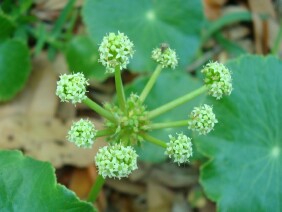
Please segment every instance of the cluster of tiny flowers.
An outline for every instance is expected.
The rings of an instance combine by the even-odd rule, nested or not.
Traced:
[[[188,123],[188,128],[192,130],[197,131],[200,135],[202,134],[204,135],[208,133],[213,129],[215,124],[218,122],[213,111],[211,106],[205,104],[199,107],[195,107],[191,113],[189,122]]]
[[[79,147],[86,148],[91,148],[93,144],[97,131],[95,128],[94,124],[90,121],[88,120],[82,119],[78,121],[73,123],[70,130],[69,130],[67,138],[70,142],[72,142]]]
[[[201,72],[204,73],[205,77],[205,83],[208,87],[209,91],[208,90],[209,94],[217,99],[221,99],[223,95],[230,95],[232,90],[232,83],[231,74],[229,70],[223,64],[216,62],[209,62],[202,70]]]
[[[167,145],[167,147],[165,153],[167,155],[171,158],[173,157],[174,161],[175,162],[179,163],[177,164],[189,162],[189,159],[192,155],[192,144],[191,139],[182,133],[181,134],[177,134],[177,137],[171,136],[173,135],[169,135],[170,141]]]
[[[133,147],[129,146],[126,147],[122,145],[118,144],[115,144],[111,146],[107,146],[100,148],[95,158],[96,164],[98,168],[99,175],[103,176],[103,178],[109,177],[110,178],[117,178],[119,179],[123,177],[127,177],[130,173],[138,168],[137,165],[137,155]]]
[[[129,40],[127,36],[122,33],[118,32],[117,36],[115,33],[111,33],[103,38],[102,42],[99,47],[100,58],[99,60],[106,68],[106,72],[109,73],[114,73],[116,67],[118,67],[121,69],[127,68],[126,67],[129,62],[129,58],[132,57],[134,52],[133,47],[133,43]]]
[[[160,64],[161,64],[162,68],[170,67],[174,69],[177,66],[178,62],[176,52],[168,47],[164,48],[166,49],[158,48],[154,49],[152,52],[152,58],[157,62]]]
[[[108,138],[113,142],[119,143],[121,142],[125,145],[136,144],[140,144],[144,139],[140,135],[141,132],[146,132],[149,128],[149,120],[147,116],[148,114],[146,108],[140,100],[138,95],[132,93],[126,101],[125,107],[125,111],[122,110],[117,106],[109,104],[105,104],[104,107],[113,114],[113,116],[118,120],[117,124],[116,122],[106,121],[105,126],[115,132],[115,133]]]
[[[86,97],[86,86],[89,85],[89,84],[86,79],[82,73],[77,73],[73,74],[65,74],[61,75],[59,80],[57,83],[56,95],[60,98],[62,102],[70,102],[74,104],[79,103],[81,103]]]

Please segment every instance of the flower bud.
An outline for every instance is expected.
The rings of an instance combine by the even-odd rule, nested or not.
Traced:
[[[168,144],[166,149],[165,154],[169,156],[169,158],[173,158],[175,163],[176,161],[178,164],[183,163],[189,162],[189,158],[191,157],[193,152],[192,149],[192,145],[191,138],[188,137],[182,133],[176,135],[178,136],[176,137],[169,135],[170,140]]]
[[[178,62],[177,58],[176,53],[175,51],[166,46],[166,47],[157,48],[152,51],[152,58],[157,62],[160,64],[161,64],[162,68],[170,67],[174,69],[177,66]]]
[[[91,148],[94,142],[94,139],[96,135],[97,131],[95,128],[94,124],[91,121],[82,119],[78,121],[73,123],[67,137],[68,140],[73,143],[79,147],[84,148]]]
[[[81,103],[86,97],[86,86],[89,85],[89,84],[82,73],[76,73],[74,74],[65,74],[61,75],[59,80],[57,83],[56,95],[60,98],[62,102],[70,102],[74,104],[79,103]]]
[[[134,52],[133,48],[133,44],[124,33],[122,33],[118,32],[117,36],[115,33],[111,33],[103,38],[102,42],[99,47],[100,58],[99,61],[100,62],[106,67],[106,72],[109,73],[113,73],[115,72],[115,68],[118,67],[121,69],[127,68],[126,67],[129,62],[129,58],[131,58],[132,57]]]
[[[204,135],[208,133],[213,129],[215,124],[218,122],[213,111],[211,106],[205,104],[199,107],[195,107],[191,113],[189,122],[188,123],[188,128],[194,131],[199,131],[197,132],[201,135],[202,134]]]
[[[229,70],[223,64],[216,62],[209,62],[202,70],[201,72],[205,74],[205,79],[204,81],[209,90],[208,93],[212,96],[218,99],[222,98],[223,95],[230,95],[232,90],[232,83],[231,74]]]
[[[129,174],[136,169],[137,169],[137,155],[133,147],[129,146],[126,147],[120,144],[115,144],[111,146],[107,146],[100,148],[95,158],[96,164],[98,168],[99,175],[103,176],[103,178],[109,177],[110,178],[117,178],[119,179],[123,177],[128,177]]]

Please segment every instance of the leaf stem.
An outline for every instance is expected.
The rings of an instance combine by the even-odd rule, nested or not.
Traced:
[[[189,101],[207,91],[207,87],[205,85],[187,94],[172,101],[149,112],[149,113],[148,117],[151,119],[160,115],[168,111]]]
[[[149,142],[150,142],[156,145],[160,146],[164,148],[167,148],[167,144],[164,142],[156,138],[151,136],[148,134],[142,134],[141,136],[146,140]]]
[[[88,97],[82,102],[85,104],[93,110],[97,112],[100,115],[109,120],[113,122],[116,122],[117,121],[110,112],[109,112],[95,102],[88,98]]]
[[[118,100],[119,104],[119,105],[124,112],[125,110],[125,96],[122,82],[121,75],[121,71],[119,67],[116,67],[115,70],[115,83],[117,95]]]
[[[189,120],[180,120],[178,121],[169,122],[159,123],[154,123],[150,125],[150,129],[155,130],[155,129],[170,128],[177,127],[188,126],[188,124]]]
[[[88,197],[87,201],[92,202],[92,203],[95,202],[98,196],[101,189],[105,182],[105,179],[100,175],[98,175],[94,184],[93,184]]]
[[[160,65],[158,65],[153,73],[150,78],[143,90],[140,96],[140,99],[143,103],[151,90],[157,79],[161,72],[162,68],[162,66]]]

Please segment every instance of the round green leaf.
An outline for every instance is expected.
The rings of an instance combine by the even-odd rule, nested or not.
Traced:
[[[84,5],[83,12],[84,20],[90,34],[95,41],[99,43],[106,34],[106,33],[119,31],[124,33],[129,36],[129,39],[133,41],[136,51],[132,60],[128,67],[134,71],[151,71],[155,68],[156,64],[151,58],[151,54],[152,50],[164,42],[170,44],[171,49],[175,49],[179,57],[179,64],[180,68],[186,67],[195,54],[199,46],[200,38],[200,30],[203,23],[203,14],[201,1],[197,0],[176,0],[172,1],[168,0],[157,1],[145,0],[141,1],[123,0],[118,1],[106,0],[87,0]]]
[[[0,45],[0,101],[7,100],[11,99],[13,97],[22,89],[25,84],[27,80],[31,70],[31,66],[28,47],[23,43],[19,41],[13,40],[8,40]]]
[[[87,78],[91,78],[92,77],[99,81],[101,81],[105,80],[108,76],[105,72],[105,67],[98,63],[98,45],[93,43],[88,37],[84,36],[75,36],[68,45],[65,54],[69,68],[71,72],[80,72],[84,73]]]
[[[210,100],[219,121],[212,133],[207,136],[201,136],[195,141],[201,152],[212,159],[201,168],[201,182],[209,198],[217,202],[219,211],[282,211],[282,185],[281,181],[282,167],[282,100],[281,96],[282,88],[282,62],[274,57],[244,56],[239,59],[231,61],[227,65],[233,73],[233,82],[234,90],[229,98],[228,96],[221,101]]]
[[[19,211],[23,212],[38,211],[44,212],[51,211],[69,211],[86,212],[95,211],[91,204],[79,200],[74,193],[56,182],[56,178],[54,172],[54,168],[48,162],[41,162],[28,157],[23,156],[21,152],[17,151],[0,151],[0,211]]]
[[[198,80],[191,77],[183,72],[173,71],[168,71],[166,72],[162,72],[157,81],[145,101],[148,111],[152,110],[188,93],[198,88],[202,85]],[[152,121],[156,123],[163,122],[168,122],[188,119],[188,116],[194,106],[198,106],[203,100],[203,96],[200,96],[191,101],[157,117]],[[164,149],[148,142],[144,142],[141,147],[137,147],[138,154],[141,160],[157,163],[163,161],[167,158],[164,154]],[[150,133],[153,136],[162,140],[166,142],[169,140],[168,135],[183,132],[191,137],[191,132],[188,132],[188,122],[187,127],[171,128],[169,129],[155,130]],[[140,77],[129,86],[126,89],[126,93],[128,96],[131,92],[139,94],[141,93],[146,84],[149,79],[148,77]]]

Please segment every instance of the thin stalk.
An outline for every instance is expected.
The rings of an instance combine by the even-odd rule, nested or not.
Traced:
[[[116,120],[112,115],[112,114],[99,105],[98,104],[87,97],[83,102],[85,104],[89,107],[95,111],[100,115],[109,120],[113,122],[116,122]]]
[[[188,126],[188,124],[189,120],[181,120],[179,121],[168,122],[160,123],[154,123],[150,125],[150,129],[154,130],[157,129],[170,128],[177,127]]]
[[[157,79],[161,72],[162,68],[162,66],[160,65],[158,65],[153,73],[150,78],[143,90],[140,96],[140,99],[143,103],[151,90]]]
[[[158,139],[147,134],[142,134],[141,136],[147,141],[159,146],[164,147],[162,148],[167,148],[167,144],[164,142]]]
[[[120,108],[124,111],[125,111],[125,96],[123,86],[121,75],[121,71],[119,67],[118,66],[115,70],[115,83],[117,95],[118,100]]]
[[[98,175],[95,183],[93,184],[87,200],[88,201],[93,203],[94,202],[95,202],[98,196],[101,189],[105,182],[105,179],[100,175]]]
[[[277,54],[279,50],[280,46],[280,44],[282,37],[282,21],[281,21],[278,34],[277,35],[273,46],[271,51],[273,55],[274,54]]]
[[[203,86],[198,89],[191,92],[170,102],[160,107],[155,109],[152,111],[150,111],[148,117],[151,119],[160,115],[181,105],[185,103],[202,94],[207,91],[207,87],[205,86]]]
[[[106,129],[104,130],[98,130],[95,137],[101,137],[109,135],[112,135],[114,132],[112,130]]]

